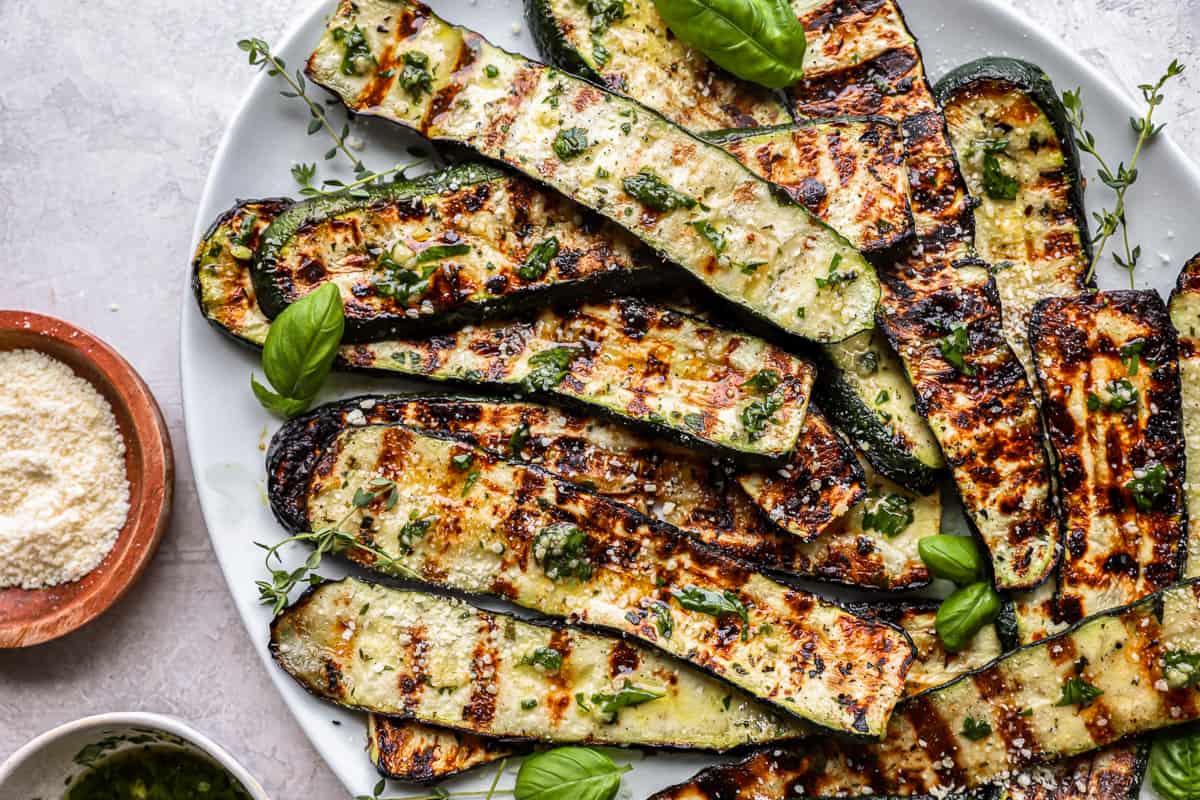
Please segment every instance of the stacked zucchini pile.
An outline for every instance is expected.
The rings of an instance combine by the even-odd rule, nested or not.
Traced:
[[[1094,292],[1077,156],[1057,94],[1038,68],[1006,58],[973,62],[931,88],[915,41],[893,0],[796,1],[809,40],[805,80],[780,96],[729,77],[668,34],[651,1],[528,0],[529,18],[550,67],[505,51],[410,0],[342,0],[308,64],[308,74],[356,113],[378,116],[487,158],[337,197],[243,201],[215,221],[195,255],[194,286],[204,317],[237,340],[261,348],[273,319],[295,301],[331,282],[340,290],[346,317],[339,367],[465,386],[469,394],[364,396],[329,404],[283,425],[267,454],[271,508],[289,532],[335,531],[336,551],[372,575],[419,584],[417,589],[352,579],[316,586],[274,618],[270,643],[278,664],[317,697],[369,713],[370,756],[383,775],[427,782],[551,742],[729,751],[757,748],[745,761],[710,769],[659,797],[725,800],[813,795],[938,795],[981,788],[1124,798],[1140,786],[1145,748],[1115,742],[1200,716],[1199,589],[1187,564],[1186,464],[1200,464],[1200,431],[1186,430],[1179,370],[1199,369],[1200,266],[1185,271],[1170,310],[1151,292]],[[919,542],[942,532],[941,489],[952,487],[991,563],[981,577],[1005,594],[1003,614],[980,616],[965,637],[944,635],[937,601],[882,601],[845,607],[795,585],[798,578],[891,592],[931,583]],[[449,599],[440,590],[500,598],[548,619],[534,622]]]

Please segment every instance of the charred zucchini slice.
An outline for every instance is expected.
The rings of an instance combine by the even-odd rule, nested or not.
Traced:
[[[524,308],[621,290],[627,292],[673,272],[622,230],[591,213],[579,224],[580,208],[560,196],[537,189],[531,182],[490,166],[468,163],[418,178],[363,189],[363,195],[313,198],[293,205],[278,215],[263,235],[251,271],[259,306],[272,319],[295,300],[330,281],[341,289],[346,317],[345,342],[376,341],[401,335],[424,334],[514,313]]]
[[[345,556],[382,574],[411,578],[468,593],[494,595],[545,614],[617,632],[662,649],[791,714],[829,728],[865,736],[879,735],[900,694],[913,652],[906,636],[895,628],[859,618],[815,596],[786,587],[662,524],[533,466],[510,462],[478,448],[397,425],[371,425],[344,429],[312,460],[312,472],[279,470],[277,454],[321,445],[275,437],[268,457],[269,495],[278,519],[291,531],[336,528],[355,538]],[[361,490],[392,480],[391,490],[363,504]]]
[[[831,739],[805,741],[788,748],[773,748],[738,763],[706,769],[691,781],[655,795],[656,800],[781,800],[795,796],[795,786],[811,796],[935,795],[975,788],[1038,764],[1089,752],[1127,737],[1186,722],[1200,715],[1200,689],[1163,667],[1166,653],[1194,653],[1200,632],[1200,581],[1183,582],[1132,604],[1095,615],[1050,638],[1020,648],[943,686],[904,701],[892,718],[886,738],[879,744],[840,743]]]
[[[931,429],[918,412],[916,399],[901,362],[881,331],[857,335],[843,342],[825,347],[816,389],[830,415],[878,471],[901,484],[923,493],[933,492],[945,461]]]
[[[1125,604],[1178,580],[1187,549],[1183,487],[1184,453],[1177,338],[1164,304],[1154,291],[1116,291],[1042,300],[1034,306],[1029,337],[1043,397],[1049,437],[1060,473],[1061,503],[1067,545],[1059,571],[1059,585],[1055,600],[1056,622],[1072,623],[1104,609]]]
[[[612,91],[633,97],[681,126],[697,132],[778,125],[790,122],[790,115],[779,94],[731,76],[671,34],[650,0],[623,0],[620,4],[604,3],[585,4],[569,0],[525,0],[526,16],[541,55],[550,63],[599,83]]]
[[[1000,782],[997,787],[996,800],[1138,800],[1148,760],[1149,746],[1141,741],[1132,744],[1109,747],[1096,753],[1069,759],[1035,769],[1009,780]]]
[[[921,414],[927,419],[949,466],[969,518],[991,552],[996,586],[1009,589],[1031,588],[1042,582],[1056,565],[1057,541],[1042,427],[1028,379],[1003,335],[1001,307],[996,287],[985,266],[971,264],[973,229],[971,202],[925,73],[919,50],[894,0],[835,2],[798,1],[795,6],[808,35],[806,78],[790,90],[795,114],[804,118],[856,115],[883,115],[897,122],[904,133],[912,209],[920,249],[881,273],[880,325],[905,366]]]
[[[1032,379],[1034,375],[1027,328],[1034,304],[1043,298],[1076,294],[1086,288],[1092,248],[1085,212],[1078,154],[1070,124],[1056,90],[1047,75],[1035,65],[1012,58],[990,57],[969,63],[952,71],[937,84],[936,95],[947,121],[950,136],[971,195],[977,202],[974,212],[975,244],[978,255],[991,265],[1004,311],[1004,333]]]
[[[281,445],[272,452],[271,472],[282,475],[311,473],[315,459],[341,431],[351,425],[396,423],[446,434],[504,456],[535,465],[675,527],[734,556],[781,572],[856,586],[885,589],[916,588],[929,582],[929,575],[917,551],[919,539],[939,532],[941,509],[938,495],[916,496],[867,469],[867,504],[859,503],[846,516],[821,522],[823,533],[803,544],[795,534],[779,531],[741,486],[751,472],[737,479],[722,465],[608,423],[533,403],[458,397],[393,396],[355,398],[324,406],[285,425],[276,436]],[[788,513],[787,519],[815,524],[829,516],[815,513],[821,505],[833,506],[861,494],[861,489],[822,477],[822,489],[812,489],[813,471],[795,472],[787,479],[800,492],[793,501],[782,503],[784,512],[792,505],[809,508],[808,514]],[[830,430],[829,437],[816,428],[823,418],[810,410],[799,452],[842,444]],[[883,525],[867,515],[867,506],[878,502],[913,513],[911,523]],[[279,481],[276,502],[298,507],[307,484]]]
[[[1183,429],[1185,442],[1186,468],[1185,482],[1188,524],[1188,553],[1185,571],[1188,578],[1200,575],[1200,255],[1187,262],[1180,274],[1169,302],[1171,320],[1178,333],[1179,343],[1179,366],[1181,378]]]
[[[277,663],[309,692],[339,705],[505,739],[697,748],[720,751],[747,744],[797,738],[803,727],[709,676],[685,669],[651,650],[618,639],[532,623],[472,607],[459,600],[347,579],[315,588],[275,618],[271,626],[271,652]]]
[[[409,0],[343,0],[328,20],[325,34],[307,63],[310,78],[334,92],[352,112],[386,118],[437,140],[463,144],[549,185],[626,228],[671,261],[687,269],[712,291],[786,332],[821,342],[839,341],[872,326],[880,288],[872,266],[844,238],[716,146],[705,143],[644,106],[579,78],[496,48],[476,34],[444,22],[423,5]],[[418,89],[405,88],[399,77],[405,59],[420,61],[424,82]],[[360,31],[367,52],[348,66],[345,31]]]
[[[387,778],[418,783],[433,783],[483,765],[526,753],[532,749],[530,745],[518,742],[504,742],[448,729],[436,728],[412,722],[393,719],[375,714],[368,714],[368,756],[379,773]]]
[[[497,321],[429,337],[343,345],[338,362],[345,366],[476,385],[498,385],[545,395],[606,414],[692,446],[728,453],[747,461],[783,462],[794,451],[802,429],[815,372],[812,365],[754,337],[724,331],[677,312],[628,297],[606,303],[563,309],[550,308],[517,321]],[[256,302],[244,261],[237,260],[222,243],[253,214],[253,226],[265,226],[265,208],[251,203],[228,212],[198,248],[194,276],[202,312],[211,323],[254,345],[264,342],[268,325]]]

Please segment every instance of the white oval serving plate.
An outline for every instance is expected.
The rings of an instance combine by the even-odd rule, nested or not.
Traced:
[[[253,542],[275,542],[283,535],[263,500],[264,473],[262,444],[279,424],[260,407],[249,390],[249,374],[260,369],[258,356],[212,331],[198,312],[189,284],[184,301],[181,326],[181,373],[188,445],[202,508],[216,554],[244,623],[280,692],[311,741],[352,794],[369,793],[378,779],[364,752],[365,725],[361,716],[342,711],[308,695],[271,662],[267,648],[269,612],[259,604],[254,581],[265,577],[261,551]],[[1085,62],[1040,32],[1036,24],[989,0],[901,0],[909,22],[919,39],[933,80],[954,66],[987,54],[1019,56],[1041,65],[1061,88],[1082,87],[1089,125],[1114,164],[1133,147],[1128,118],[1140,110]],[[238,199],[295,194],[289,170],[295,161],[319,162],[323,177],[348,178],[321,160],[328,140],[304,135],[308,114],[299,102],[280,97],[278,81],[262,75],[253,81],[218,150],[198,211],[193,241],[197,242],[212,219]],[[1142,156],[1139,181],[1130,192],[1131,235],[1144,247],[1139,283],[1167,295],[1183,262],[1200,249],[1200,227],[1191,222],[1200,201],[1200,170],[1164,135]],[[451,21],[467,24],[503,47],[536,56],[536,50],[524,24],[521,0],[429,0],[431,6]],[[696,754],[624,755],[639,763],[625,778],[626,791],[639,798],[688,777],[717,759]],[[366,142],[363,160],[377,170],[408,159],[405,147],[419,143],[418,137],[381,122],[364,121],[355,131]],[[323,0],[273,45],[292,68],[303,64],[335,0]],[[335,376],[321,400],[364,391],[404,390],[418,385],[404,380]],[[1086,156],[1083,163],[1089,176],[1088,207],[1098,210],[1111,200]],[[451,790],[487,789],[493,774],[487,768],[447,784]],[[1125,274],[1110,264],[1100,271],[1102,289],[1127,286]],[[320,571],[331,578],[341,574],[340,567],[329,563]],[[1164,66],[1146,64],[1156,73],[1138,77],[1152,82]],[[290,554],[297,565],[304,553],[298,548]]]

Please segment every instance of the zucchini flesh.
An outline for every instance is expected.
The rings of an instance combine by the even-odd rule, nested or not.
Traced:
[[[1092,247],[1084,210],[1078,154],[1069,122],[1056,90],[1044,72],[1032,64],[1009,58],[986,58],[958,67],[939,82],[936,91],[966,183],[975,202],[974,219],[976,252],[992,267],[1004,312],[1004,333],[1032,380],[1034,373],[1027,326],[1035,303],[1042,298],[1077,294],[1087,288]],[[1005,199],[1003,191],[985,189],[984,165],[994,161],[1004,175],[1017,181],[1013,199]]]
[[[866,252],[892,251],[913,236],[903,139],[895,122],[882,117],[813,120],[774,128],[705,133],[706,139],[722,146],[752,171],[780,187]],[[944,462],[929,427],[917,412],[915,396],[890,348],[875,335],[865,332],[825,348],[831,376],[822,387],[827,407],[835,420],[862,447],[875,468],[896,481],[923,492],[931,491]],[[611,60],[639,77],[623,83],[620,91],[695,132],[705,130],[685,108],[680,108],[674,97],[708,93],[694,72],[680,71],[672,57],[682,46],[666,33],[666,26],[651,2],[635,2],[624,6],[625,16],[610,23],[600,35]],[[567,69],[580,69],[580,32],[586,29],[588,9],[571,0],[526,0],[542,51],[551,61]],[[872,386],[836,372],[869,347],[881,371],[875,376],[884,386]]]
[[[1131,736],[1178,724],[1200,716],[1200,688],[1175,684],[1161,666],[1166,652],[1195,652],[1200,636],[1200,582],[1193,580],[1175,585],[1135,603],[1090,617],[1061,633],[1003,655],[999,659],[944,686],[906,700],[893,715],[886,738],[876,745],[813,740],[756,754],[739,763],[709,768],[690,781],[655,795],[656,800],[782,800],[800,793],[815,797],[870,795],[936,795],[976,788],[1041,763],[1082,754]],[[1064,682],[1078,677],[1104,692],[1085,708],[1058,704]],[[993,732],[975,741],[962,734],[967,718],[988,723]]]
[[[579,225],[579,208],[562,197],[536,189],[530,181],[489,166],[468,163],[418,178],[362,189],[364,196],[320,197],[298,202],[280,214],[263,234],[251,272],[260,307],[272,319],[297,299],[331,281],[341,289],[346,318],[345,342],[373,341],[398,335],[427,333],[516,312],[522,308],[616,290],[628,291],[658,279],[671,271],[622,230],[592,214]]]
[[[333,438],[350,425],[395,423],[446,434],[500,455],[530,463],[677,528],[700,541],[758,565],[794,575],[871,588],[914,588],[928,583],[930,577],[917,551],[919,539],[939,532],[941,509],[938,495],[917,496],[866,469],[867,494],[871,504],[898,495],[914,516],[911,523],[899,530],[882,531],[866,524],[867,505],[860,503],[839,519],[830,519],[818,538],[803,544],[800,536],[779,531],[743,487],[750,472],[736,479],[721,465],[599,420],[528,402],[415,396],[357,397],[322,407],[282,426],[269,464],[272,475],[310,474],[315,460]],[[796,488],[795,500],[779,504],[785,509],[810,502],[808,515],[785,513],[779,521],[820,521],[815,508],[862,495],[861,489],[822,478],[821,500],[808,501],[814,472],[795,470],[790,478],[761,479],[773,497],[789,483]],[[276,511],[288,517],[290,527],[304,528],[303,481],[278,481],[273,495]],[[810,410],[799,451],[842,444],[832,430],[815,437],[812,431],[823,419]]]
[[[528,752],[531,748],[523,743],[499,741],[461,732],[393,719],[375,714],[368,714],[368,756],[380,774],[390,779],[421,783],[436,782],[474,768]]]
[[[1042,428],[1028,379],[1003,335],[1001,310],[995,284],[985,267],[971,264],[973,230],[970,199],[925,73],[918,47],[894,1],[821,2],[795,0],[794,5],[808,34],[806,78],[790,90],[794,114],[804,118],[850,115],[883,115],[899,123],[905,137],[910,185],[910,201],[920,249],[880,274],[884,289],[880,305],[880,324],[905,366],[922,415],[927,419],[941,447],[970,520],[990,551],[996,586],[1007,589],[1033,588],[1049,575],[1057,559],[1056,532]],[[962,354],[966,375],[947,359],[946,352]],[[968,346],[961,349],[950,336],[967,336]]]
[[[549,185],[622,226],[701,280],[709,289],[789,333],[820,341],[838,341],[872,326],[880,289],[873,268],[843,237],[744,168],[720,148],[703,142],[644,106],[578,78],[496,48],[476,34],[444,22],[424,6],[410,0],[343,0],[327,22],[326,32],[308,62],[307,75],[336,94],[352,112],[386,118],[437,140],[460,143]],[[405,57],[426,63],[430,91],[411,92],[398,82]],[[345,31],[361,31],[372,58],[360,58],[346,71]],[[564,135],[574,143],[568,152]]]
[[[276,454],[318,445],[275,438],[269,456],[269,495],[280,521],[292,531],[338,527],[361,545],[347,550],[345,556],[375,571],[474,594],[494,595],[539,612],[616,632],[664,650],[793,715],[825,727],[866,736],[879,734],[899,697],[913,652],[905,634],[889,626],[857,617],[813,595],[788,588],[666,526],[534,466],[515,464],[464,443],[435,437],[398,425],[344,429],[313,461],[312,473],[278,471]],[[380,478],[396,482],[394,492],[363,507],[353,504],[358,492]],[[658,630],[669,611],[673,635]]]
[[[1148,761],[1149,745],[1142,741],[1129,745],[1118,745],[1101,750],[1095,754],[1073,758],[1025,772],[1013,779],[1002,783],[997,787],[996,800],[1137,800]]]
[[[338,363],[352,368],[385,371],[435,380],[517,387],[590,408],[694,446],[733,454],[749,461],[782,461],[794,451],[802,430],[815,372],[811,365],[758,338],[724,331],[672,310],[660,308],[630,297],[567,309],[549,308],[517,321],[493,321],[440,335],[341,346]],[[216,247],[251,213],[243,206],[229,214],[199,246],[195,270],[197,294],[206,319],[255,345],[265,341],[267,327],[245,273],[245,265]],[[266,225],[265,209],[259,208],[254,225]]]
[[[1186,475],[1185,480],[1188,524],[1188,551],[1185,570],[1186,577],[1200,576],[1200,254],[1189,260],[1181,271],[1169,302],[1170,318],[1179,335],[1179,366],[1181,377],[1183,429],[1185,444]]]
[[[1183,486],[1184,454],[1177,339],[1165,305],[1154,291],[1116,291],[1042,300],[1034,307],[1029,337],[1043,397],[1049,438],[1059,470],[1065,544],[1054,605],[1056,622],[1071,623],[1102,610],[1125,604],[1178,580],[1186,551]],[[1139,492],[1140,480],[1160,484]]]
[[[664,656],[618,639],[525,622],[513,617],[480,610],[452,598],[379,586],[348,579],[319,586],[279,614],[271,624],[271,653],[278,664],[310,693],[339,705],[501,738],[580,743],[630,744],[723,750],[742,745],[795,738],[803,732],[799,723],[773,712],[717,680],[679,666]],[[606,712],[598,695],[617,696],[625,686],[651,693],[642,703]]]
[[[681,126],[697,132],[779,125],[791,121],[787,108],[777,94],[755,84],[732,77],[670,33],[651,0],[629,0],[622,2],[619,19],[610,14],[591,15],[591,11],[601,9],[571,0],[526,0],[526,16],[540,52],[549,62],[646,104]]]

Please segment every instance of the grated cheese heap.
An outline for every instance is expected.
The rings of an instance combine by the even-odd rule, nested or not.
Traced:
[[[97,567],[113,547],[129,512],[129,485],[124,462],[125,446],[109,404],[89,382],[79,377],[65,364],[40,352],[26,349],[0,352],[0,468],[0,587],[41,588],[78,580]]]

